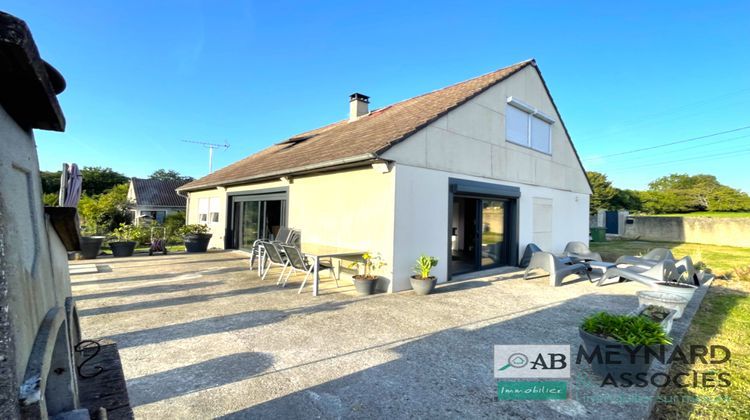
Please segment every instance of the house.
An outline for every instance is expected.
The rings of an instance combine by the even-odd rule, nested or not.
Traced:
[[[57,98],[67,85],[59,72],[41,58],[26,22],[0,11],[0,151],[0,273],[0,418],[89,418],[89,412],[83,403],[86,399],[96,400],[101,393],[93,396],[80,386],[76,369],[81,360],[74,349],[82,340],[75,303],[72,296],[67,252],[81,249],[75,207],[43,207],[41,181],[34,129],[61,131],[65,130],[65,119]],[[95,400],[97,407],[108,404]],[[108,390],[107,398],[112,398],[113,392]]]
[[[155,221],[159,223],[163,223],[167,215],[185,211],[186,207],[186,198],[177,194],[176,189],[186,183],[182,180],[167,180],[149,179],[131,178],[127,196],[130,203],[128,208],[131,213],[133,222],[137,225],[149,221]]]
[[[207,223],[213,234],[211,247],[247,249],[257,237],[266,237],[279,225],[302,230],[302,242],[317,243],[379,253],[388,264],[379,272],[386,281],[381,287],[391,292],[408,289],[415,258],[423,253],[440,258],[434,273],[441,283],[459,275],[517,263],[524,245],[533,242],[548,250],[560,251],[568,241],[588,241],[590,186],[576,151],[535,61],[528,60],[442,89],[370,111],[368,96],[357,93],[350,96],[348,119],[297,135],[179,188],[180,192],[188,194],[188,223]]]

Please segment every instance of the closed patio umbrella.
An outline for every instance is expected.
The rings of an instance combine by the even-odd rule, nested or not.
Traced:
[[[61,174],[60,185],[58,197],[58,206],[65,206],[65,198],[67,189],[68,181],[68,173],[69,167],[67,163],[63,163]]]
[[[82,176],[76,163],[70,165],[68,177],[68,186],[65,199],[65,207],[77,207],[81,197],[82,189]]]

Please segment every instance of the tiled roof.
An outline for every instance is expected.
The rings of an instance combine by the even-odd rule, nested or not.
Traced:
[[[135,196],[136,205],[141,206],[185,207],[186,203],[186,199],[176,193],[176,189],[185,184],[185,181],[179,180],[166,180],[146,179],[132,178],[133,187]]]
[[[388,149],[430,123],[528,65],[535,65],[534,60],[528,60],[463,82],[378,109],[352,122],[345,120],[297,135],[185,185],[179,190],[194,190],[275,176],[295,173],[307,168],[333,166],[345,162],[373,160]]]

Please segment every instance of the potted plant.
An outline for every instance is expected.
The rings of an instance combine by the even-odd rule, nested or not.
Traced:
[[[588,355],[598,355],[602,357],[591,357],[590,363],[594,372],[603,377],[610,377],[619,382],[628,376],[632,377],[640,373],[646,373],[655,355],[660,353],[659,346],[671,344],[671,340],[660,324],[646,316],[634,315],[617,315],[604,312],[599,312],[584,319],[579,328],[579,333]]]
[[[206,252],[208,247],[209,242],[212,236],[209,232],[209,229],[207,225],[199,224],[192,224],[183,226],[179,230],[179,232],[183,237],[184,244],[187,252],[195,253],[198,252]]]
[[[667,335],[671,330],[673,321],[676,317],[677,310],[656,304],[640,304],[638,308],[630,314],[633,315],[638,315],[649,319],[660,324],[664,331]]]
[[[642,290],[635,293],[639,301],[639,305],[653,305],[675,310],[675,314],[674,319],[677,319],[681,317],[688,302],[684,297],[677,295],[651,290]]]
[[[423,254],[416,260],[416,264],[414,268],[415,274],[410,277],[411,286],[417,295],[426,295],[430,293],[434,290],[437,281],[436,277],[430,275],[431,270],[438,264],[438,260],[436,257],[428,256]]]
[[[80,253],[83,259],[95,259],[99,254],[101,250],[102,245],[105,238],[104,236],[80,236]]]
[[[362,258],[362,262],[353,263],[354,266],[364,266],[363,274],[358,274],[353,276],[355,288],[360,295],[369,295],[373,293],[379,277],[373,273],[385,265],[380,256],[368,252],[363,254]]]
[[[694,294],[698,287],[693,285],[679,282],[671,281],[662,281],[658,282],[655,282],[652,288],[655,290],[662,292],[667,293],[685,298],[689,303],[692,298]]]
[[[114,257],[128,257],[133,255],[137,242],[133,240],[138,233],[138,228],[133,225],[128,225],[121,222],[120,226],[113,231],[113,235],[116,240],[108,243]]]

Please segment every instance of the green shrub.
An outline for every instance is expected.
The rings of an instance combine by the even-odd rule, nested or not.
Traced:
[[[438,260],[436,257],[428,256],[423,254],[416,260],[416,264],[414,268],[414,272],[419,275],[421,279],[426,279],[430,277],[430,273],[432,269],[438,264]]]
[[[199,224],[191,224],[189,225],[185,225],[178,229],[178,234],[182,236],[200,234],[206,234],[210,233],[210,229],[207,225]]]
[[[137,241],[138,236],[140,231],[139,227],[129,224],[121,223],[118,228],[113,230],[112,235],[116,240],[121,241]]]
[[[671,340],[664,331],[660,324],[642,316],[616,315],[605,312],[599,312],[584,319],[581,328],[588,333],[606,338],[610,338],[620,343],[632,346],[645,345],[670,344]]]
[[[182,238],[178,231],[185,225],[185,212],[178,212],[167,215],[164,221],[163,226],[165,229],[165,238],[168,243],[182,243]]]

